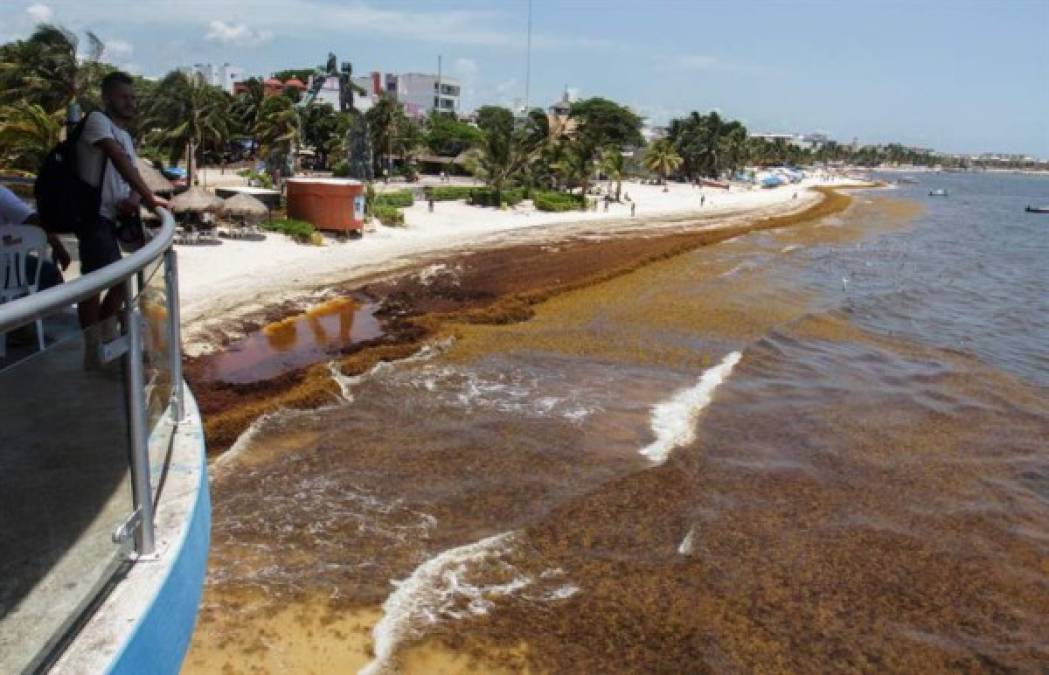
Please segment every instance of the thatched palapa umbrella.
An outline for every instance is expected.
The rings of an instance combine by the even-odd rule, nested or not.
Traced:
[[[172,212],[181,220],[190,224],[203,224],[202,215],[206,213],[215,213],[223,206],[223,200],[198,186],[193,186],[184,192],[174,197],[170,202]]]
[[[170,201],[172,212],[178,215],[193,213],[217,212],[223,205],[223,200],[198,186],[193,186],[175,197]]]
[[[269,211],[265,204],[248,193],[239,193],[225,200],[220,211],[222,216],[232,220],[236,220],[254,225],[269,215]]]

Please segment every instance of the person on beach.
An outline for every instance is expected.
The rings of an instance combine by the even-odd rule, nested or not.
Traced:
[[[38,290],[42,290],[65,282],[61,271],[67,269],[71,262],[71,257],[58,235],[48,232],[47,239],[52,251],[52,260],[39,261],[33,256],[28,256],[26,271],[30,278],[36,277],[36,264],[41,264]],[[39,216],[12,191],[4,186],[0,186],[0,234],[4,225],[39,225]],[[0,280],[5,286],[10,283],[9,279]]]
[[[142,179],[137,169],[134,142],[128,131],[137,111],[136,96],[131,76],[118,70],[105,76],[100,83],[104,110],[88,114],[77,144],[76,158],[79,177],[87,184],[100,189],[100,200],[97,218],[94,223],[77,232],[82,274],[88,274],[119,260],[121,253],[117,232],[118,218],[137,216],[141,203],[150,209],[169,206],[167,201],[154,195]],[[124,285],[118,285],[108,290],[103,298],[97,295],[78,303],[78,312],[81,328],[86,328],[105,321],[114,335],[102,337],[115,337],[115,318],[124,301]]]
[[[634,217],[636,213],[636,203],[632,202],[631,205],[631,217]]]
[[[704,206],[705,202],[705,194],[703,195],[701,195],[701,208]]]
[[[434,211],[435,201],[432,197],[428,199],[428,209],[429,213],[433,213]]]

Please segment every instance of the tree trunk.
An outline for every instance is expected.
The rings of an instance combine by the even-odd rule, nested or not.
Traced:
[[[194,175],[194,167],[195,149],[194,144],[191,140],[187,146],[186,169],[187,183],[187,187],[192,187]]]

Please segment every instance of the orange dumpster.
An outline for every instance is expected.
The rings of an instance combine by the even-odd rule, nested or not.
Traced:
[[[364,186],[360,181],[340,178],[323,178],[297,177],[286,180],[287,213],[289,217],[311,223],[318,229],[342,232],[353,230],[363,231],[365,205]]]

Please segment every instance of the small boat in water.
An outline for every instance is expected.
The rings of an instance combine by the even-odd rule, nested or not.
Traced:
[[[929,196],[940,196],[945,197],[949,195],[948,191],[945,189],[936,189],[929,192]]]
[[[1029,213],[1034,213],[1049,214],[1049,206],[1035,207],[1028,205],[1024,210]]]

